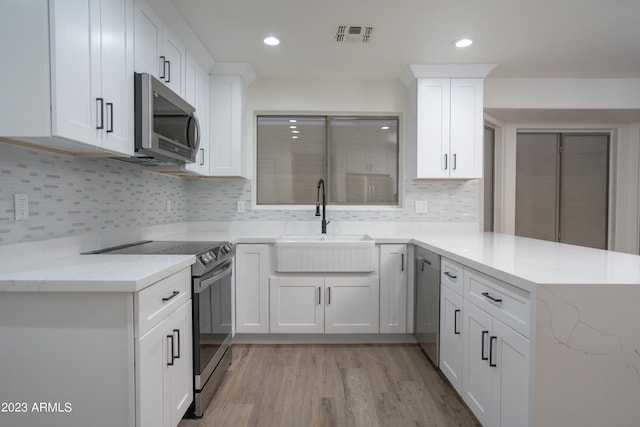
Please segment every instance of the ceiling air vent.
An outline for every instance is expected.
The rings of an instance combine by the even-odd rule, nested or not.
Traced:
[[[373,28],[372,26],[354,26],[340,25],[336,27],[334,38],[338,43],[368,43],[371,39]]]

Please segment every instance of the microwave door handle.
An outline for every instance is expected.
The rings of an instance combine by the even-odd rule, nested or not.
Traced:
[[[200,142],[200,128],[199,121],[194,111],[191,116],[191,120],[195,121],[194,122],[195,128],[194,136],[195,134],[195,141],[188,141],[189,145],[192,147],[194,152],[197,152]],[[187,134],[187,138],[189,134],[189,132],[188,131]]]

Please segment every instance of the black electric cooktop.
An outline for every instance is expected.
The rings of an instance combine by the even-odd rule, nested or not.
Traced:
[[[97,251],[89,252],[92,254],[139,254],[137,255],[154,254],[181,255],[196,255],[213,249],[225,243],[226,242],[213,242],[181,241],[143,241],[115,247],[102,249]]]

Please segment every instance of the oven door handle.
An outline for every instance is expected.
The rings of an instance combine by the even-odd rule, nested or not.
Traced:
[[[222,278],[227,275],[231,273],[232,267],[232,261],[230,260],[225,264],[224,264],[215,271],[221,271],[210,277],[205,279],[198,282],[197,290],[195,290],[196,294],[202,292],[203,290]]]

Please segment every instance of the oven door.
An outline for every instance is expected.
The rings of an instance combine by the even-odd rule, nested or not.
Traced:
[[[203,389],[212,373],[231,344],[232,318],[232,260],[230,259],[206,275],[194,278],[193,289],[193,304],[194,362],[195,390],[199,391]]]

